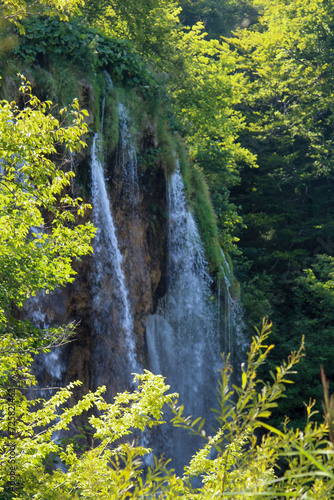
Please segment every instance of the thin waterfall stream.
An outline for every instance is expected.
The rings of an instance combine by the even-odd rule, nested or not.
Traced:
[[[233,297],[232,288],[232,283],[235,279],[231,268],[226,258],[224,251],[222,250],[221,252],[224,265],[221,263],[221,270],[225,287],[224,293],[225,309],[224,347],[225,354],[230,353],[230,361],[232,364],[237,366],[246,359],[246,352],[248,345],[245,339],[245,335],[246,327],[244,321],[244,314],[238,297]]]
[[[139,198],[138,173],[137,170],[137,159],[135,147],[130,133],[131,121],[127,108],[120,102],[118,105],[120,137],[120,158],[122,166],[122,179],[124,187],[124,194],[128,201],[131,210],[135,211],[138,206]],[[136,216],[137,214],[131,214]]]
[[[138,185],[136,153],[130,132],[131,121],[127,109],[122,103],[118,104],[120,138],[115,166],[121,169],[119,179],[117,169],[114,173],[117,183],[115,204],[113,213],[111,197],[108,193],[100,148],[100,139],[97,133],[94,137],[91,154],[93,221],[98,230],[93,244],[94,248],[94,275],[93,294],[94,316],[95,346],[95,379],[99,380],[101,368],[108,372],[111,362],[110,344],[105,337],[120,337],[119,342],[113,341],[114,349],[118,354],[117,361],[113,363],[113,379],[118,381],[117,390],[125,389],[128,384],[121,383],[125,380],[132,385],[132,374],[142,372],[142,368],[137,358],[134,326],[135,306],[132,302],[133,298],[129,292],[132,276],[140,270],[134,268],[131,257],[135,252],[140,255],[139,241],[140,227],[140,219],[138,213],[139,191]],[[102,104],[101,123],[103,127],[104,121],[105,99]],[[122,208],[118,205],[117,193],[122,196]],[[128,221],[124,227],[117,224],[117,220]],[[121,246],[127,255],[127,262],[122,254]],[[112,84],[110,80],[106,88],[112,89]],[[122,190],[118,193],[118,184]],[[121,217],[117,216],[121,208]]]
[[[129,375],[134,372],[140,371],[136,356],[135,347],[135,341],[133,335],[133,317],[130,309],[129,294],[126,285],[124,272],[122,268],[123,258],[120,251],[117,239],[116,232],[106,187],[102,164],[99,158],[98,143],[99,137],[96,133],[93,140],[91,157],[92,185],[93,215],[93,220],[95,225],[98,229],[97,235],[94,241],[94,252],[96,267],[96,286],[94,296],[94,302],[95,310],[99,311],[105,298],[98,292],[98,286],[104,278],[104,273],[108,272],[106,268],[106,262],[108,262],[110,271],[111,268],[118,299],[117,309],[120,322],[120,332],[124,337],[125,350],[128,358],[129,366]],[[96,314],[95,321],[95,328],[99,333],[103,326],[101,315]],[[102,261],[101,254],[106,251],[110,259],[103,259],[104,267],[102,268]]]
[[[225,289],[225,331],[224,348],[226,353],[230,353],[231,357],[233,357],[234,346],[232,337],[233,331],[233,313],[235,304],[235,300],[233,300],[231,293],[231,279],[233,279],[233,275],[224,253],[225,252],[221,251],[222,256],[225,266],[221,265],[221,271],[224,279]]]

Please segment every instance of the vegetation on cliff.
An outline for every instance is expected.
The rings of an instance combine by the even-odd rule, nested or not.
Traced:
[[[92,111],[94,117],[98,116],[104,84],[97,74],[104,70],[108,71],[116,86],[135,88],[145,99],[161,103],[160,112],[168,122],[170,134],[179,135],[184,139],[192,163],[197,163],[210,181],[219,230],[228,249],[235,248],[235,227],[240,220],[234,205],[229,202],[228,186],[238,181],[237,164],[238,160],[255,166],[254,157],[236,142],[236,133],[241,125],[240,117],[235,114],[232,107],[235,97],[230,73],[234,70],[234,61],[226,44],[214,39],[206,40],[204,26],[200,22],[190,28],[181,25],[178,16],[180,9],[175,3],[162,1],[161,4],[142,2],[130,7],[118,1],[112,6],[103,2],[91,2],[81,14],[65,22],[55,17],[50,19],[39,16],[33,16],[19,22],[22,34],[5,25],[6,35],[12,42],[5,53],[11,56],[2,62],[3,93],[8,99],[13,88],[13,77],[18,70],[29,75],[36,92],[42,91],[41,97],[55,101],[61,100],[66,104],[81,93],[77,80],[86,80],[95,90],[80,103]],[[152,26],[156,26],[156,36],[152,31]],[[88,20],[92,28],[87,28]]]

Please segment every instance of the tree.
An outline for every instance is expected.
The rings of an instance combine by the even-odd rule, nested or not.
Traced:
[[[87,4],[83,10],[92,24],[111,38],[118,38],[130,40],[138,52],[142,55],[148,57],[162,68],[163,58],[170,60],[170,51],[175,52],[177,38],[177,34],[179,27],[179,14],[181,10],[176,1],[166,0],[139,0],[131,4],[125,0],[94,0]]]
[[[59,112],[63,119],[62,125],[50,112],[52,102],[41,102],[31,94],[29,84],[23,79],[21,88],[23,103],[22,109],[14,102],[0,101],[0,156],[1,160],[0,185],[0,331],[7,334],[9,330],[14,331],[20,336],[27,335],[29,330],[28,323],[20,322],[14,319],[13,312],[28,298],[43,290],[49,291],[74,279],[75,272],[72,266],[73,259],[78,258],[92,251],[90,243],[95,231],[91,223],[78,224],[78,217],[82,216],[89,205],[83,204],[81,199],[73,199],[64,192],[74,174],[68,167],[64,154],[75,151],[85,145],[81,136],[88,130],[84,120],[85,112],[79,112],[77,100],[70,110],[63,109]],[[65,120],[72,120],[70,124],[64,125]]]
[[[237,108],[245,120],[239,135],[240,144],[257,156],[258,169],[249,169],[241,164],[240,172],[241,184],[232,189],[231,200],[242,207],[240,212],[246,227],[240,233],[240,246],[244,260],[240,260],[240,276],[247,284],[249,292],[251,283],[258,286],[265,305],[269,300],[274,323],[273,342],[279,346],[280,354],[285,355],[298,345],[300,335],[305,329],[307,347],[311,356],[303,361],[303,371],[317,378],[311,383],[307,375],[290,391],[291,399],[287,399],[285,413],[290,408],[289,416],[300,421],[307,417],[294,405],[303,398],[307,400],[312,396],[314,384],[321,391],[320,362],[329,367],[332,354],[330,347],[324,354],[318,351],[319,336],[326,338],[320,311],[316,308],[312,314],[309,299],[304,302],[304,317],[301,313],[300,300],[305,291],[299,280],[306,269],[318,264],[316,255],[321,254],[333,255],[332,231],[334,214],[332,202],[333,194],[333,113],[332,90],[334,81],[332,32],[333,28],[333,6],[330,2],[319,0],[304,2],[297,0],[265,2],[257,0],[253,3],[260,9],[259,23],[237,33],[228,42],[235,55],[240,85],[238,91],[240,98]],[[310,328],[309,314],[315,315],[314,329]],[[279,359],[273,353],[273,367]],[[252,299],[246,307],[252,308]]]
[[[5,21],[7,20],[16,24],[23,31],[20,21],[28,16],[40,15],[55,16],[53,15],[59,16],[62,20],[67,20],[69,15],[72,15],[80,12],[79,6],[83,6],[84,2],[83,0],[38,0],[33,2],[24,0],[2,0],[0,7],[0,20]]]
[[[184,25],[191,26],[200,21],[204,23],[207,32],[210,38],[214,38],[218,39],[221,36],[230,36],[231,32],[241,25],[247,26],[256,19],[257,14],[256,10],[250,1],[238,0],[207,0],[203,1],[199,0],[181,0],[180,4],[182,8],[182,12],[179,17]]]
[[[238,90],[241,96],[239,108],[246,120],[245,127],[240,133],[241,143],[258,156],[259,170],[242,170],[242,186],[235,189],[234,195],[241,202],[248,229],[243,235],[243,246],[248,247],[247,254],[253,247],[261,260],[261,265],[255,257],[254,267],[269,268],[274,266],[279,273],[290,273],[311,262],[313,254],[319,252],[319,245],[331,236],[333,215],[329,201],[332,196],[333,168],[332,138],[333,130],[332,126],[333,108],[331,96],[334,74],[332,68],[332,4],[321,0],[304,3],[295,0],[287,2],[274,1],[269,3],[257,1],[255,5],[262,6],[262,16],[258,25],[251,29],[238,31],[238,36],[229,42],[237,57],[237,70],[245,76]],[[262,248],[265,253],[262,259]]]
[[[154,470],[149,473],[146,482],[142,478],[141,457],[149,451],[145,447],[125,442],[123,438],[132,434],[135,429],[143,430],[162,423],[162,406],[174,399],[176,394],[165,394],[169,387],[164,384],[162,377],[148,372],[136,376],[137,389],[131,394],[125,392],[116,396],[113,404],[107,404],[101,395],[106,387],[101,387],[94,393],[89,392],[77,404],[70,406],[69,401],[72,391],[81,382],[75,382],[56,392],[49,400],[26,398],[27,391],[37,382],[30,372],[32,355],[40,351],[33,347],[30,339],[22,341],[9,336],[0,338],[0,432],[1,461],[0,482],[1,498],[16,498],[20,499],[45,498],[56,500],[84,498],[93,500],[111,498],[142,498],[153,495],[164,487],[168,491],[176,489],[179,482],[170,472],[166,472],[163,461],[157,462]],[[99,413],[99,417],[90,416],[89,420],[94,444],[89,448],[80,448],[79,440],[64,441],[55,437],[62,432],[64,438],[70,424],[75,418],[94,407]],[[58,460],[62,467],[54,467]]]

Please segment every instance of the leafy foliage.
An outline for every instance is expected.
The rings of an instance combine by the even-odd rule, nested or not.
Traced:
[[[176,45],[178,37],[179,21],[178,15],[181,10],[176,1],[172,0],[140,0],[130,3],[125,0],[114,0],[110,1],[100,0],[93,0],[90,4],[86,6],[86,11],[92,23],[112,38],[118,38],[131,40],[142,55],[147,56],[162,68],[164,63],[170,61],[170,55],[175,53]]]
[[[58,58],[67,60],[84,70],[95,71],[103,69],[108,70],[114,81],[128,85],[154,88],[154,80],[141,60],[131,47],[130,43],[124,40],[110,39],[84,25],[78,21],[64,22],[57,18],[33,18],[24,20],[23,24],[25,33],[19,39],[19,45],[15,48],[14,53],[22,58],[27,64],[37,61],[41,62]]]
[[[260,170],[244,171],[242,185],[234,191],[242,205],[246,223],[249,228],[242,239],[250,249],[255,246],[258,255],[265,251],[265,259],[259,266],[274,267],[281,273],[290,273],[310,262],[314,253],[319,253],[319,244],[326,250],[326,239],[331,233],[333,215],[329,201],[332,196],[332,107],[331,92],[333,76],[331,68],[332,53],[331,42],[332,5],[325,1],[317,0],[310,2],[271,2],[269,7],[256,1],[264,9],[260,24],[253,29],[238,31],[238,37],[231,40],[231,46],[236,52],[238,70],[245,76],[239,89],[241,97],[240,109],[246,118],[246,126],[241,135],[242,143],[257,154]],[[248,244],[251,238],[253,245]],[[255,258],[255,266],[259,265]]]
[[[29,16],[37,15],[58,16],[63,20],[68,20],[70,15],[77,14],[80,12],[80,8],[84,4],[83,0],[37,0],[33,2],[22,0],[2,0],[0,8],[0,20],[8,20],[14,23],[19,29],[22,34],[25,30],[20,21]]]
[[[257,11],[251,3],[243,0],[181,0],[180,3],[182,10],[180,17],[184,25],[194,25],[199,21],[203,22],[210,38],[217,38],[230,35],[232,30],[240,26],[248,27],[250,23],[256,19],[257,15]]]
[[[0,188],[0,273],[1,277],[0,298],[0,331],[8,330],[8,322],[14,307],[20,307],[26,299],[42,290],[52,290],[57,286],[72,281],[75,273],[72,267],[72,260],[91,252],[90,241],[94,233],[92,223],[78,224],[78,217],[82,216],[88,206],[82,203],[82,199],[73,199],[63,192],[69,184],[74,172],[62,170],[61,166],[66,165],[66,160],[62,156],[60,148],[66,147],[69,153],[85,145],[81,138],[87,129],[84,119],[84,113],[79,112],[78,103],[74,102],[70,110],[62,109],[61,114],[64,120],[69,119],[73,122],[65,127],[49,111],[52,102],[41,102],[31,94],[29,84],[23,79],[21,90],[25,106],[21,110],[15,102],[0,101],[0,155],[1,159]],[[51,160],[51,156],[58,159],[57,165]]]
[[[273,415],[280,422],[276,404],[302,352],[294,353],[287,363],[276,369],[277,359],[266,345],[267,325],[254,341],[248,362],[242,371],[242,386],[230,388],[228,362],[223,373],[220,395],[219,431],[211,438],[204,434],[204,422],[185,418],[175,406],[175,423],[207,438],[207,443],[192,460],[182,478],[176,478],[160,460],[144,479],[140,457],[144,450],[133,445],[108,446],[118,437],[161,421],[163,382],[146,373],[136,395],[122,394],[111,407],[102,400],[101,392],[86,397],[73,408],[57,413],[55,409],[67,403],[71,387],[55,396],[50,407],[41,401],[40,421],[21,392],[16,392],[21,434],[19,438],[20,469],[26,480],[20,491],[21,498],[80,498],[143,498],[230,498],[330,498],[333,490],[333,463],[332,426],[333,404],[324,375],[326,424],[313,425],[310,419],[319,418],[312,401],[303,413],[301,409],[304,397],[321,397],[319,362],[333,380],[332,363],[333,247],[332,243],[333,125],[332,95],[333,81],[333,4],[324,0],[254,1],[245,14],[260,11],[259,23],[236,33],[233,39],[222,42],[214,39],[220,28],[216,25],[222,12],[239,16],[236,2],[204,2],[205,11],[198,17],[196,2],[182,2],[188,10],[183,17],[178,4],[164,0],[135,2],[94,0],[83,10],[98,30],[89,30],[84,17],[68,22],[39,17],[22,23],[21,19],[27,14],[50,14],[39,2],[36,10],[22,2],[2,2],[2,17],[14,19],[24,37],[15,52],[26,65],[34,61],[47,67],[48,58],[68,60],[90,72],[106,68],[116,82],[132,86],[152,85],[154,71],[172,130],[183,136],[196,167],[193,182],[202,199],[198,209],[203,225],[211,209],[203,180],[204,175],[210,182],[221,235],[230,250],[236,242],[235,227],[243,224],[236,208],[240,203],[245,223],[241,236],[243,279],[248,281],[245,296],[253,323],[270,307],[276,322],[273,338],[281,352],[295,350],[303,331],[308,357],[301,360],[301,375],[293,374],[298,383],[289,390],[290,399],[280,404],[280,413],[288,412],[303,430],[293,429],[287,420],[277,429],[264,421]],[[57,156],[65,142],[72,151],[85,127],[77,108],[73,108],[74,126],[62,127],[48,111],[49,106],[28,95],[28,107],[2,101],[0,123],[4,158],[0,192],[3,242],[0,258],[2,318],[3,328],[28,337],[33,328],[12,318],[13,309],[29,296],[45,287],[50,289],[73,278],[71,259],[87,253],[93,230],[86,225],[80,236],[74,230],[82,203],[61,194],[71,175],[57,170],[49,156]],[[70,447],[65,449],[50,439],[60,417],[59,429],[94,403],[103,414],[92,419],[99,441],[81,456]],[[33,380],[21,366],[31,362],[21,354],[28,345],[19,344],[19,362],[7,348],[16,342],[9,334],[2,359],[4,383],[11,383],[8,373],[14,366],[20,380]],[[47,470],[52,454],[65,462],[66,470]],[[205,22],[210,31],[208,39],[201,22],[188,29],[179,23],[186,18]],[[271,359],[273,383],[268,383],[263,363],[268,354]],[[201,488],[192,488],[190,479],[199,474],[204,478]],[[64,16],[66,5],[59,2],[50,13]],[[46,426],[47,442],[36,433],[35,424]],[[12,47],[19,38],[7,36],[7,46]],[[205,226],[210,239],[216,226]],[[261,441],[253,436],[268,431]],[[319,354],[319,339],[326,347]],[[229,200],[229,188],[233,187],[233,198]],[[8,450],[6,468],[8,473],[10,454]],[[161,154],[157,147],[152,154]]]
[[[169,387],[164,384],[162,377],[153,375],[148,372],[136,376],[137,388],[132,394],[124,393],[117,395],[113,404],[107,404],[102,396],[105,388],[100,388],[94,393],[90,392],[74,405],[68,407],[68,402],[74,388],[81,383],[75,382],[60,390],[48,400],[38,399],[27,399],[25,394],[36,382],[30,371],[33,353],[38,353],[31,345],[31,340],[18,341],[9,336],[0,339],[1,346],[0,375],[1,382],[0,397],[1,418],[0,419],[2,459],[2,466],[0,476],[0,490],[3,494],[22,499],[31,498],[69,499],[78,498],[105,499],[107,494],[111,498],[141,498],[145,495],[153,494],[166,484],[167,491],[174,489],[178,482],[175,477],[171,480],[171,474],[163,475],[164,466],[162,461],[157,463],[154,471],[149,471],[146,482],[142,477],[142,471],[140,459],[148,450],[141,446],[120,441],[121,438],[130,434],[136,429],[142,429],[162,424],[162,408],[165,403],[170,403],[176,394],[165,394]],[[99,412],[99,417],[91,416],[89,422],[95,439],[94,446],[83,453],[76,454],[72,443],[65,447],[55,438],[59,433],[67,430],[73,419],[94,406]],[[15,479],[11,485],[8,480],[13,462],[13,449],[15,449]],[[51,462],[57,458],[62,462],[63,468],[53,468]]]
[[[107,404],[102,397],[104,388],[88,394],[72,407],[67,404],[76,382],[60,390],[47,401],[40,399],[28,400],[23,393],[36,382],[30,373],[33,350],[29,340],[19,342],[9,336],[1,339],[0,368],[1,445],[4,450],[0,475],[0,486],[5,499],[7,494],[19,499],[34,498],[67,499],[78,498],[96,499],[115,498],[161,498],[209,499],[216,498],[299,498],[328,499],[334,488],[333,464],[334,458],[333,445],[328,439],[328,411],[327,422],[318,426],[312,423],[312,403],[308,407],[308,422],[302,431],[286,429],[282,432],[265,423],[276,405],[301,356],[301,350],[295,352],[271,374],[272,383],[264,383],[257,376],[257,370],[263,364],[272,347],[266,343],[271,325],[265,322],[261,331],[254,337],[246,365],[242,367],[242,385],[230,387],[231,368],[227,358],[222,374],[219,394],[218,431],[211,437],[205,433],[203,420],[183,416],[183,408],[178,406],[175,394],[169,394],[162,377],[147,372],[135,376],[139,387],[132,393],[125,392],[117,395],[113,404]],[[192,458],[182,477],[177,477],[162,459],[155,462],[143,473],[143,457],[149,450],[135,443],[125,442],[122,438],[133,435],[137,431],[163,424],[163,407],[167,402],[174,410],[174,425],[185,428],[205,438],[206,444]],[[90,416],[89,420],[94,439],[91,446],[80,452],[71,444],[65,446],[55,439],[56,432],[65,432],[74,419],[94,406],[99,410],[99,416]],[[15,486],[11,487],[8,481],[14,448],[17,470]],[[324,376],[326,408],[332,410],[333,402],[329,400],[327,382]],[[255,430],[263,427],[270,432],[259,441],[255,436]],[[202,476],[203,484],[198,487],[191,486],[191,478]],[[62,462],[62,467],[50,467],[52,458]],[[285,467],[282,473],[274,467],[283,459]],[[11,423],[13,407],[15,408],[15,429]]]
[[[240,262],[240,278],[246,281],[246,290],[256,283],[257,290],[253,296],[246,292],[246,307],[250,312],[251,322],[256,325],[268,303],[275,326],[273,340],[282,356],[296,348],[300,334],[304,332],[306,349],[309,354],[302,363],[302,371],[295,386],[289,390],[289,397],[281,406],[282,414],[286,413],[299,424],[305,416],[299,412],[300,402],[311,397],[319,397],[321,392],[320,364],[324,365],[331,379],[332,337],[329,305],[333,291],[326,285],[330,279],[323,272],[327,266],[317,254],[333,255],[332,235],[333,217],[333,152],[332,148],[333,120],[332,89],[333,85],[332,55],[333,3],[320,0],[304,2],[298,0],[265,2],[257,0],[253,3],[260,11],[259,23],[244,30],[238,30],[228,43],[235,56],[239,87],[237,92],[240,98],[237,108],[244,118],[239,138],[242,145],[256,155],[259,169],[248,169],[241,165],[239,185],[232,188],[232,202],[241,205],[241,213],[245,226],[240,233],[240,248],[244,255]],[[329,347],[319,350],[319,340]],[[273,367],[279,360],[274,353],[272,359]],[[254,296],[258,297],[258,305],[254,308]],[[306,279],[304,269],[309,269]],[[259,317],[254,317],[257,308]]]

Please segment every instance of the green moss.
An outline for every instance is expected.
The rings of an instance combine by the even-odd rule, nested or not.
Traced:
[[[22,61],[16,58],[12,57],[0,62],[0,72],[1,76],[0,85],[0,97],[5,100],[10,101],[14,100],[19,103],[22,99],[22,95],[19,89],[21,85],[21,80],[18,74],[23,74],[32,84],[33,90],[36,86],[34,75],[31,67],[24,65]]]
[[[101,72],[97,73],[89,73],[87,79],[88,87],[86,86],[87,92],[86,90],[87,96],[86,101],[85,108],[89,110],[92,114],[94,118],[93,127],[94,131],[100,131],[101,127],[101,117],[102,101],[103,97],[106,93],[106,84],[105,75]]]
[[[217,270],[222,259],[221,250],[218,239],[218,233],[216,217],[213,208],[208,187],[202,172],[196,165],[193,165],[191,172],[192,176],[191,181],[194,191],[194,197],[193,204],[198,220],[199,227],[203,240],[206,252],[210,265],[211,271]]]
[[[208,262],[209,262],[210,272],[216,274],[218,279],[223,283],[223,276],[222,267],[232,286],[230,292],[236,298],[239,294],[239,284],[235,279],[233,275],[233,268],[231,260],[219,238],[217,222],[213,207],[207,182],[201,169],[195,164],[188,161],[186,154],[185,147],[180,138],[176,143],[176,149],[185,188],[186,195],[191,209],[195,214],[198,224]]]
[[[48,88],[49,82],[53,80],[52,86],[54,94],[53,99],[60,107],[67,106],[72,102],[74,98],[80,96],[80,87],[78,81],[79,76],[73,67],[68,64],[60,62],[56,60],[50,64],[48,70],[43,71],[44,76],[41,83],[41,87],[43,88],[43,93],[49,94]],[[48,72],[50,76],[49,79],[45,76]]]
[[[2,73],[2,78],[0,82],[1,83],[0,92],[1,99],[9,101],[15,100],[17,103],[20,98],[19,89],[20,84],[19,83],[19,79],[14,76],[18,71],[15,66],[15,71],[11,74]]]
[[[51,72],[44,69],[38,66],[32,68],[33,75],[36,82],[36,88],[38,85],[38,92],[40,100],[50,100],[54,103],[58,102],[59,97],[59,91],[57,83],[54,77]]]
[[[163,168],[168,175],[174,172],[176,168],[176,153],[175,155],[176,147],[176,143],[173,139],[167,127],[166,121],[158,117],[157,122],[157,136],[159,147],[161,150],[161,163]]]

